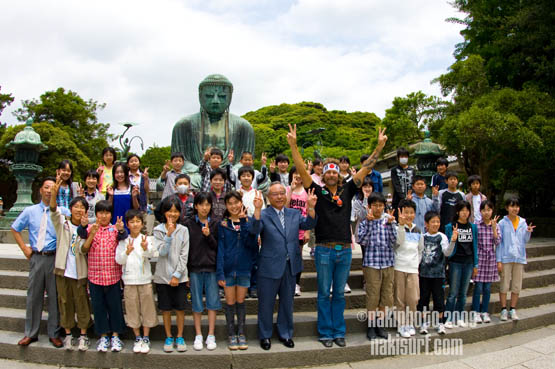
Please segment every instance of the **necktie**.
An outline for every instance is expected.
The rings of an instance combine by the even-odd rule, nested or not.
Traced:
[[[280,211],[279,212],[279,216],[281,224],[283,229],[285,230],[285,222],[284,211],[282,210]]]
[[[47,208],[45,207],[43,211],[37,241],[36,247],[39,252],[44,248],[47,224]]]

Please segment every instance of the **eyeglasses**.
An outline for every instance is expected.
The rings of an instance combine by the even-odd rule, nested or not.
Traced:
[[[280,196],[285,196],[286,194],[286,192],[284,191],[280,192],[277,192],[269,193],[269,196],[275,197]]]

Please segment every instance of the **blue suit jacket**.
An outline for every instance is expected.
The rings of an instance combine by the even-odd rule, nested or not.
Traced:
[[[261,220],[255,220],[250,233],[260,233],[262,244],[258,258],[258,272],[260,276],[269,278],[278,279],[282,277],[286,267],[287,255],[289,255],[292,277],[302,271],[302,256],[299,244],[299,229],[308,230],[316,227],[316,219],[308,217],[302,217],[300,211],[296,209],[284,208],[285,222],[285,232],[283,229],[277,213],[274,208],[269,207],[261,211]]]

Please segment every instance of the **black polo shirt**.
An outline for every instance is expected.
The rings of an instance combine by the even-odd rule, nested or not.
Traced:
[[[351,229],[350,225],[352,200],[358,189],[352,180],[337,188],[336,194],[342,202],[341,207],[336,200],[332,200],[332,194],[326,187],[322,187],[313,182],[309,188],[315,190],[314,192],[318,199],[315,209],[317,216],[317,223],[315,230],[316,243],[336,242],[345,243],[351,243]]]

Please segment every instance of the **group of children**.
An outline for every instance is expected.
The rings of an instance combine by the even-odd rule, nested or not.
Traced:
[[[241,169],[233,170],[233,151],[228,156],[229,165],[219,168],[225,156],[217,147],[207,150],[199,169],[202,184],[193,192],[190,176],[182,172],[184,156],[175,152],[165,164],[158,183],[164,186],[162,199],[155,213],[160,224],[154,228],[151,240],[146,236],[144,214],[148,201],[149,180],[148,168],[140,172],[140,157],[130,154],[126,163],[118,162],[115,150],[107,147],[103,152],[103,165],[86,173],[83,186],[73,186],[73,168],[70,160],[60,162],[50,206],[58,241],[55,270],[62,327],[66,330],[65,347],[71,349],[75,343],[71,334],[76,314],[79,331],[78,349],[88,349],[87,329],[92,324],[90,306],[94,315],[95,332],[101,337],[97,346],[98,351],[120,351],[123,346],[120,336],[128,325],[135,334],[134,353],[148,353],[150,349],[150,328],[159,325],[157,307],[162,313],[165,334],[164,351],[185,351],[187,347],[183,336],[187,286],[190,290],[195,333],[193,348],[213,350],[217,347],[214,332],[217,311],[221,309],[219,289],[223,287],[229,350],[247,349],[245,296],[255,288],[258,236],[251,233],[252,216],[257,217],[264,205],[259,189],[271,180],[283,183],[287,187],[288,205],[306,214],[307,195],[295,166],[289,170],[289,157],[280,154],[267,170],[264,153],[260,172],[253,169],[253,154],[241,153]],[[440,317],[437,329],[440,334],[455,324],[464,326],[463,313],[470,279],[475,283],[472,307],[474,322],[489,322],[488,309],[491,285],[501,277],[500,299],[502,307],[501,320],[518,318],[515,310],[522,281],[523,266],[526,262],[525,246],[534,227],[518,216],[519,199],[509,198],[506,208],[509,214],[499,222],[492,203],[480,193],[480,177],[469,177],[470,192],[466,196],[457,190],[457,175],[448,171],[445,159],[438,161],[438,173],[433,180],[432,200],[425,195],[426,181],[407,168],[408,152],[401,151],[398,174],[402,179],[401,193],[394,194],[396,208],[386,210],[386,199],[381,193],[381,176],[374,172],[364,180],[359,195],[354,198],[352,219],[354,239],[363,248],[363,268],[369,319],[368,338],[386,337],[383,321],[387,309],[396,308],[399,334],[404,338],[415,334],[415,323],[410,313],[427,310],[431,296],[434,310]],[[313,180],[321,184],[322,163],[318,159],[310,164]],[[352,173],[348,157],[342,157],[339,164],[346,181]],[[201,318],[205,306],[208,313],[208,334],[204,340],[201,329]],[[309,230],[298,233],[300,247],[314,237]],[[444,287],[448,275],[450,292],[444,305]],[[176,314],[177,333],[172,333],[171,312]],[[155,274],[151,273],[150,258],[158,256]],[[67,220],[59,210],[60,205],[72,211]],[[420,333],[427,333],[429,324],[420,325]],[[121,291],[122,281],[125,312],[124,320]],[[512,292],[508,311],[506,292]],[[300,296],[299,272],[296,293]]]
[[[265,168],[257,177],[252,167],[243,167],[235,175],[240,186],[238,192],[229,185],[228,178],[235,178],[230,166],[226,171],[219,168],[223,154],[217,149],[211,149],[212,159],[204,174],[209,183],[208,191],[191,192],[189,175],[180,172],[184,162],[183,154],[174,154],[164,167],[160,180],[164,185],[164,196],[157,209],[159,225],[154,228],[152,241],[146,236],[144,214],[146,208],[148,187],[148,169],[140,173],[140,159],[135,155],[129,155],[127,163],[117,162],[115,149],[107,148],[103,151],[103,166],[85,173],[85,187],[73,184],[73,168],[70,160],[61,161],[55,184],[52,188],[51,215],[57,236],[56,276],[61,323],[66,332],[64,347],[73,350],[75,342],[71,333],[76,316],[81,335],[78,340],[78,350],[88,350],[89,342],[86,333],[92,322],[90,305],[94,314],[95,333],[100,336],[97,351],[121,351],[123,343],[119,336],[125,331],[125,324],[134,330],[135,337],[134,353],[148,353],[150,349],[150,329],[159,324],[152,281],[156,289],[157,307],[162,313],[166,338],[163,351],[186,351],[187,347],[183,335],[186,300],[186,287],[190,288],[195,331],[194,350],[216,349],[215,328],[216,312],[221,309],[219,286],[225,290],[228,347],[232,350],[248,348],[245,332],[245,299],[258,249],[258,236],[251,234],[252,216],[259,216],[263,203],[261,194],[252,188],[252,181],[265,182]],[[201,329],[201,319],[203,311],[203,292],[208,312],[208,335],[204,341]],[[171,311],[176,313],[177,333],[172,334]],[[158,256],[155,274],[151,273],[150,258]],[[70,209],[71,217],[67,219],[59,212],[62,206]],[[240,161],[249,162],[248,154],[244,153]],[[125,313],[124,319],[121,291],[122,284]]]
[[[500,288],[501,320],[518,320],[516,307],[522,283],[523,270],[526,263],[525,245],[529,241],[534,227],[518,216],[520,205],[517,197],[509,197],[504,204],[508,215],[500,220],[495,214],[494,205],[480,192],[481,178],[475,174],[468,178],[469,193],[465,195],[457,189],[459,179],[455,173],[447,171],[447,160],[441,159],[437,162],[438,172],[432,179],[432,200],[425,195],[427,185],[424,178],[414,174],[408,166],[408,152],[401,149],[398,153],[400,169],[396,172],[401,178],[403,193],[399,190],[394,197],[397,206],[388,210],[385,197],[380,193],[364,191],[364,200],[367,205],[365,215],[363,206],[353,207],[354,220],[358,220],[356,235],[363,251],[363,267],[369,323],[367,333],[368,339],[387,338],[386,319],[390,310],[394,310],[398,332],[401,337],[410,337],[416,333],[415,320],[420,321],[420,333],[427,334],[431,323],[435,323],[438,333],[445,334],[445,330],[456,326],[465,327],[469,323],[490,323],[491,319],[488,312],[492,283],[501,280]],[[470,312],[465,312],[466,297],[471,279],[474,283],[473,299]],[[430,296],[433,300],[432,322],[422,313],[429,310]],[[450,289],[445,300],[444,291],[447,283]],[[510,306],[507,306],[507,294],[511,290]]]

